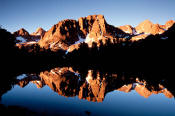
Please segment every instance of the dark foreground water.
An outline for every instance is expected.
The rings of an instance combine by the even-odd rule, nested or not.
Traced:
[[[13,86],[8,90],[2,94],[0,103],[7,109],[15,107],[13,108],[19,107],[16,109],[20,114],[21,109],[27,109],[25,114],[38,115],[57,115],[86,116],[144,116],[175,116],[175,107],[174,90],[173,85],[170,85],[168,80],[164,76],[159,79],[146,78],[151,76],[146,74],[140,73],[132,73],[116,72],[110,73],[91,70],[81,73],[70,68],[65,67],[63,68],[55,68],[51,70],[41,72],[37,74],[22,74],[14,78],[11,84]]]

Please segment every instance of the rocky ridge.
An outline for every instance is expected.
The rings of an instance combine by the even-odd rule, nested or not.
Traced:
[[[59,49],[63,49],[68,51],[69,52],[73,51],[74,49],[78,49],[80,44],[83,42],[87,43],[89,47],[92,47],[93,42],[97,43],[97,46],[99,46],[101,40],[104,45],[106,41],[106,40],[110,39],[111,43],[115,40],[124,41],[128,40],[135,41],[146,38],[148,35],[153,34],[153,35],[165,33],[164,32],[175,23],[174,22],[173,20],[168,21],[165,25],[153,24],[151,21],[147,20],[141,22],[138,26],[134,27],[130,26],[132,25],[126,25],[118,27],[115,27],[107,23],[103,15],[88,15],[90,16],[78,18],[78,21],[74,20],[64,20],[55,25],[49,30],[46,33],[43,38],[39,41],[39,45],[44,48],[47,49],[51,49],[52,51],[56,51]]]
[[[111,38],[111,42],[113,38],[114,39],[121,37],[129,36],[129,34],[127,34],[118,28],[115,27],[106,23],[105,19],[103,15],[90,15],[88,16],[79,18],[78,21],[74,20],[65,20],[61,21],[57,24],[53,26],[50,30],[48,30],[44,36],[39,42],[39,44],[40,46],[46,48],[44,49],[49,49],[49,48],[54,51],[55,50],[62,49],[67,50],[70,48],[77,47],[79,43],[83,42],[88,43],[89,47],[91,47],[93,42],[95,42],[98,44],[101,39],[105,44],[105,40],[109,38]]]
[[[32,42],[30,43],[35,42],[36,42],[41,39],[43,35],[44,35],[46,31],[45,30],[41,28],[37,28],[36,32],[34,32],[30,34],[29,33],[28,31],[23,28],[20,29],[12,34],[16,37],[16,44],[24,44],[28,42]]]
[[[147,20],[141,22],[138,26],[134,27],[130,26],[132,25],[126,25],[118,27],[115,27],[107,23],[103,15],[90,15],[86,17],[81,17],[77,20],[69,19],[63,20],[59,22],[53,26],[47,31],[43,30],[42,28],[38,28],[35,33],[29,34],[25,29],[21,29],[13,34],[17,37],[22,36],[20,37],[27,38],[27,40],[23,40],[19,37],[18,40],[23,42],[19,42],[18,46],[27,46],[30,44],[38,44],[41,48],[48,49],[55,52],[61,49],[67,52],[71,52],[76,49],[79,49],[80,44],[84,42],[84,43],[88,44],[89,48],[90,46],[91,48],[93,43],[96,43],[98,47],[99,47],[101,43],[105,45],[107,40],[110,40],[111,43],[116,43],[122,41],[132,41],[130,42],[138,41],[142,39],[144,39],[150,35],[162,34],[166,31],[174,24],[175,24],[175,21],[171,20],[166,22],[165,25],[153,24],[151,21]]]

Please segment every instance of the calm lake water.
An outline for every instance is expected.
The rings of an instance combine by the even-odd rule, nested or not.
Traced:
[[[83,74],[73,70],[72,68],[64,67],[62,68],[55,68],[51,70],[47,71],[40,72],[39,74],[22,74],[16,77],[12,88],[6,92],[2,95],[0,103],[6,107],[11,106],[17,106],[21,107],[26,108],[30,111],[34,112],[39,115],[70,115],[72,116],[77,115],[84,116],[88,115],[93,116],[133,116],[149,116],[153,115],[166,116],[175,116],[175,104],[174,93],[172,88],[166,88],[165,80],[159,80],[155,82],[151,83],[149,79],[142,78],[145,75],[140,76],[131,74],[119,73],[105,73],[93,70],[89,70]]]

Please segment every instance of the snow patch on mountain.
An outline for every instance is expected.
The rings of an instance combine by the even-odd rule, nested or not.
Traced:
[[[19,79],[20,80],[25,78],[26,77],[28,76],[26,74],[22,74],[18,76],[17,75],[17,79]]]
[[[27,44],[35,44],[39,42],[36,41],[31,41],[29,42],[25,43]]]
[[[26,39],[20,36],[16,37],[16,40],[20,42],[16,42],[19,43],[23,43],[27,42]]]
[[[137,35],[137,33],[135,29],[133,27],[132,32],[133,30],[133,35]]]
[[[168,39],[168,37],[161,37],[162,40],[164,40]]]
[[[66,50],[65,54],[68,54],[70,50],[70,48]]]
[[[90,38],[88,33],[85,40],[85,43],[87,43],[95,41],[95,39],[94,38]]]
[[[80,36],[77,37],[80,39],[73,44],[77,44],[85,42],[85,39],[80,37]]]
[[[93,79],[92,74],[92,70],[90,70],[89,69],[88,74],[86,78],[86,82],[89,83],[91,82],[89,81]]]

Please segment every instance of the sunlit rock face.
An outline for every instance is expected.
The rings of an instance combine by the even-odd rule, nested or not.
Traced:
[[[101,44],[106,45],[107,41],[109,40],[111,44],[116,44],[122,42],[133,42],[138,41],[147,37],[152,34],[153,35],[162,34],[170,28],[175,22],[175,21],[171,20],[167,22],[166,23],[165,25],[153,24],[151,21],[147,20],[141,22],[138,26],[134,27],[130,26],[132,25],[126,25],[118,27],[113,26],[107,23],[104,16],[102,15],[90,15],[86,17],[81,17],[77,20],[70,19],[66,19],[59,22],[50,28],[47,32],[41,28],[38,28],[35,33],[30,34],[24,29],[19,29],[21,30],[15,32],[14,35],[16,36],[17,42],[17,46],[31,46],[31,44],[37,43],[40,47],[49,50],[56,52],[61,49],[62,50],[67,54],[68,53],[80,48],[81,43],[86,43],[90,49],[92,47],[95,42],[98,48]],[[20,44],[25,44],[23,45],[18,45]]]
[[[140,34],[133,36],[130,41],[134,42],[137,41],[144,39],[149,35],[147,34]]]
[[[90,15],[86,17],[80,17],[78,20],[79,25],[80,29],[80,35],[82,38],[86,38],[86,37],[88,34],[92,29],[93,24],[95,21],[97,17],[97,15]]]
[[[155,35],[156,34],[161,34],[166,31],[162,28],[161,27],[159,24],[154,24],[151,31],[151,34]]]
[[[75,20],[71,20],[67,19],[62,21],[61,21],[46,32],[42,39],[39,41],[39,45],[44,48],[47,49],[52,49],[50,50],[55,51],[61,49],[67,50],[65,49],[67,49],[69,45],[73,44],[80,39],[78,37],[78,32],[79,26],[77,21]]]
[[[61,21],[57,24],[53,26],[50,30],[47,31],[43,38],[39,41],[39,45],[44,48],[47,49],[51,49],[52,51],[56,51],[59,49],[61,49],[68,50],[71,45],[71,48],[75,47],[76,48],[75,44],[79,44],[83,42],[87,43],[89,46],[90,47],[91,47],[93,42],[94,42],[98,44],[101,39],[105,44],[105,40],[110,38],[112,39],[121,37],[130,36],[118,28],[115,27],[106,23],[105,19],[103,15],[90,15],[88,16],[79,18],[78,21],[74,20],[70,20],[68,19]]]
[[[136,28],[137,33],[151,34],[155,35],[156,34],[160,34],[164,32],[165,30],[160,27],[159,24],[154,24],[150,21],[148,20],[144,20],[146,21],[141,22]]]
[[[23,28],[19,30],[13,33],[13,34],[16,38],[16,47],[20,48],[18,49],[22,49],[22,48],[29,52],[35,51],[34,50],[34,49],[37,45],[38,47],[38,42],[42,37],[45,33],[45,30],[41,28],[38,28],[35,33],[30,34],[24,29]]]
[[[170,20],[166,22],[164,27],[166,28],[164,29],[168,29],[173,26],[174,23],[175,25],[175,21],[174,20]]]
[[[29,40],[31,38],[29,33],[23,28],[21,28],[21,29],[13,33],[13,34],[16,38],[16,43],[24,43],[28,41],[26,40]]]
[[[17,36],[21,36],[27,38],[31,35],[23,28],[21,28],[21,29],[13,33],[17,38]]]
[[[142,22],[137,26],[135,28],[136,31],[134,35],[132,36],[131,41],[137,41],[143,39],[144,39],[150,35],[152,34],[153,35],[160,34],[160,35],[167,31],[174,23],[174,22],[173,20],[167,21],[165,25],[154,24],[150,21],[148,20],[146,20]]]
[[[130,25],[123,25],[125,26],[120,26],[119,28],[126,33],[128,33],[132,35],[136,34],[136,32],[135,28]]]
[[[107,24],[107,23],[103,15],[89,15],[91,16],[80,18],[79,20],[80,28],[80,32],[83,33],[83,36],[80,37],[85,37],[84,41],[88,46],[90,49],[93,45],[93,43],[96,43],[98,48],[101,44],[103,44],[105,45],[108,39],[111,43],[115,43],[113,42],[118,40],[117,39],[121,41],[127,41],[125,40],[132,36],[131,35],[126,33],[120,29],[111,25]],[[79,47],[82,42],[79,42],[79,43],[69,46],[68,51],[69,52],[73,51],[75,49],[79,49]]]
[[[150,21],[148,20],[144,20],[146,21],[141,22],[136,28],[137,33],[151,33],[152,28],[154,24]]]
[[[30,35],[37,36],[43,37],[46,31],[42,28],[40,27],[36,29],[37,30]]]
[[[32,34],[28,34],[30,33],[23,28],[21,28],[21,29],[13,33],[13,34],[16,38],[16,43],[19,44],[23,44],[29,42],[37,42],[40,38],[41,40],[41,37],[45,34],[45,30],[41,28],[38,28],[35,33],[34,31]]]
[[[100,41],[102,41],[104,45],[105,43],[106,45],[106,40],[110,39],[111,43],[113,43],[113,39],[122,38],[126,38],[126,36],[130,36],[118,28],[108,24],[107,23],[103,15],[98,15],[97,14],[96,19],[93,24],[92,27],[92,28],[87,37],[86,38],[85,42],[88,43],[89,47],[92,47],[92,43],[94,42],[97,43],[97,47],[98,46],[100,45]]]

